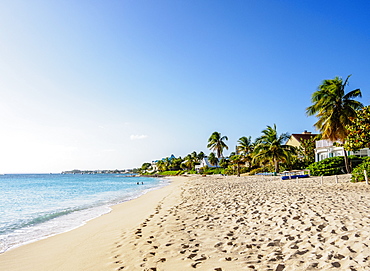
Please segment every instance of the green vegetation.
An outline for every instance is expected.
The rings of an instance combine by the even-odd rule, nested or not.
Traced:
[[[335,157],[327,158],[321,161],[313,163],[306,168],[312,172],[310,172],[312,176],[322,176],[337,175],[345,173],[345,161],[344,157],[340,156]],[[363,158],[351,155],[352,156],[348,156],[350,165],[354,168],[358,167],[367,157]]]
[[[240,167],[244,164],[244,160],[242,155],[234,155],[230,157],[230,161],[231,165],[236,171],[236,174],[239,178],[240,174]]]
[[[208,140],[208,143],[207,148],[209,148],[211,150],[216,152],[217,153],[217,157],[219,158],[223,157],[223,150],[226,149],[227,151],[228,147],[224,141],[227,141],[229,137],[225,136],[221,136],[221,133],[217,132],[212,133],[212,134]]]
[[[177,171],[167,171],[159,172],[158,175],[169,176],[173,176],[182,175],[180,174],[184,173],[184,171],[179,170]]]
[[[189,170],[193,169],[198,161],[197,155],[196,152],[191,153],[193,154],[188,154],[185,158],[183,164],[183,169],[185,169]]]
[[[228,167],[229,165],[229,160],[225,158],[222,158],[219,162],[219,166],[224,169]]]
[[[370,148],[370,106],[367,106],[356,112],[357,113],[356,117],[350,119],[350,123],[346,127],[348,131],[348,134],[345,141],[344,147],[348,150],[356,151],[362,148]]]
[[[349,75],[344,82],[341,78],[335,77],[334,79],[324,80],[317,91],[312,94],[312,98],[311,100],[313,104],[306,109],[306,113],[310,116],[315,114],[318,120],[314,125],[321,133],[323,139],[328,139],[334,142],[337,141],[344,143],[348,133],[346,126],[350,124],[350,118],[356,117],[356,111],[364,106],[361,103],[353,99],[362,96],[360,89],[353,90],[345,94],[345,87],[348,83]],[[345,152],[345,163],[347,172],[350,172],[348,160],[346,152]]]
[[[202,174],[207,175],[222,174],[225,174],[225,170],[221,168],[210,168],[206,166],[201,168],[200,167],[200,172],[198,173]]]
[[[348,85],[349,75],[345,81],[338,77],[324,81],[312,95],[312,105],[305,109],[308,116],[315,115],[318,119],[314,126],[321,132],[319,136],[300,139],[299,148],[285,145],[290,136],[288,133],[278,134],[276,124],[261,131],[261,135],[254,142],[250,136],[241,136],[237,142],[236,151],[224,157],[224,150],[228,150],[226,142],[229,138],[216,131],[212,133],[208,140],[207,147],[211,151],[208,156],[202,152],[193,151],[183,158],[172,155],[152,163],[144,163],[141,168],[135,169],[138,173],[150,175],[156,174],[161,175],[199,174],[222,174],[239,176],[245,173],[251,175],[264,172],[271,172],[288,171],[308,168],[314,176],[341,174],[346,172],[350,172],[350,168],[354,168],[354,180],[361,181],[363,177],[363,170],[369,168],[370,159],[363,163],[363,159],[356,157],[348,157],[345,151],[345,157],[334,157],[315,163],[315,141],[322,139],[328,139],[338,146],[344,146],[345,150],[355,151],[363,148],[370,147],[370,106],[365,107],[359,102],[354,99],[362,96],[359,88],[346,93],[344,88]]]
[[[239,137],[237,149],[238,153],[245,155],[246,155],[250,154],[253,150],[254,148],[254,144],[252,141],[252,140],[251,136],[248,137],[244,136],[240,138]]]
[[[317,162],[314,163],[307,167],[309,168],[311,176],[321,176],[336,175],[343,174],[344,172],[345,165],[344,164],[344,157],[330,157],[332,158],[327,158],[321,161]]]
[[[209,157],[208,155],[208,160],[211,165],[217,167],[218,167],[218,158],[213,154],[215,153],[210,153]]]
[[[319,140],[321,139],[321,135],[319,135],[315,137],[311,137],[310,139],[304,139],[301,141],[301,145],[299,149],[298,150],[298,156],[300,161],[299,162],[303,165],[300,167],[304,168],[306,167],[315,161],[315,141]]]
[[[311,100],[313,104],[306,109],[308,116],[315,115],[318,117],[318,121],[314,124],[317,129],[320,130],[323,139],[328,139],[332,141],[336,141],[338,140],[343,142],[346,137],[348,132],[345,126],[350,124],[350,118],[356,116],[356,111],[364,106],[359,102],[353,99],[362,96],[360,89],[356,89],[351,91],[346,94],[344,90],[350,76],[348,76],[344,83],[341,78],[335,77],[334,79],[324,80],[318,91],[314,92]]]
[[[269,163],[273,165],[275,172],[279,172],[279,168],[280,162],[284,162],[288,160],[292,155],[296,153],[296,149],[294,147],[287,145],[283,144],[288,140],[289,136],[287,133],[282,134],[278,136],[275,123],[273,127],[269,126],[262,131],[262,136],[256,140],[257,144],[254,149],[254,154],[253,161],[259,162],[263,164]]]
[[[370,157],[367,157],[363,158],[363,160],[364,161],[353,170],[352,175],[351,181],[354,182],[360,182],[365,181],[364,172],[365,169],[369,178],[370,176]]]

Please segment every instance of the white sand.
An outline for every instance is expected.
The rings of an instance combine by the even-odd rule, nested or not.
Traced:
[[[112,213],[101,217],[76,230],[12,250],[0,256],[0,270],[180,270],[333,270],[370,270],[370,185],[348,183],[348,176],[341,176],[337,185],[334,177],[324,177],[324,185],[320,185],[320,178],[282,181],[275,177],[209,177],[175,178],[174,184],[159,190],[154,191],[140,198],[115,207]]]

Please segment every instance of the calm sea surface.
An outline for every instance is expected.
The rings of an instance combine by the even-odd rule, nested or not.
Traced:
[[[79,227],[87,221],[109,212],[109,206],[138,197],[148,191],[167,185],[168,181],[156,178],[134,177],[127,177],[123,175],[105,174],[87,175],[75,174],[10,174],[0,176],[0,253],[17,246],[44,238]]]

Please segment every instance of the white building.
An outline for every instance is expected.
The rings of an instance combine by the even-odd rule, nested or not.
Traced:
[[[316,146],[315,151],[315,162],[317,162],[327,158],[339,156],[344,156],[344,149],[345,148],[341,147],[334,146],[332,141],[328,140],[320,140],[315,142]],[[347,155],[355,155],[360,157],[369,156],[370,156],[370,150],[369,148],[365,148],[355,152],[351,151],[347,151]]]
[[[200,165],[196,165],[195,168],[197,171],[201,168],[207,166],[210,168],[218,168],[220,167],[219,164],[215,165],[212,165],[209,161],[207,157],[204,157],[200,163]],[[221,158],[219,158],[218,160],[220,163]]]

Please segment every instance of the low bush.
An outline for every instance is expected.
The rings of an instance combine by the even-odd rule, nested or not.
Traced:
[[[353,170],[352,173],[351,182],[360,182],[365,181],[364,170],[366,170],[368,176],[370,176],[370,157],[367,158],[369,159],[364,159],[364,162],[362,163]]]
[[[209,175],[218,174],[224,174],[224,169],[222,168],[209,168],[205,170],[204,169],[203,174]]]
[[[336,157],[327,158],[321,161],[313,163],[306,168],[310,170],[310,175],[313,176],[324,176],[333,175],[344,174],[345,170],[344,157],[338,156]]]
[[[189,174],[197,174],[199,173],[195,170],[187,170],[186,173]]]
[[[171,176],[181,175],[183,171],[179,170],[177,171],[167,171],[159,172],[158,175]]]
[[[222,168],[213,168],[206,166],[205,166],[201,168],[200,167],[199,174],[206,175],[220,174],[224,174],[224,169]]]
[[[310,175],[315,176],[322,176],[337,175],[346,173],[344,157],[342,156],[339,156],[335,157],[327,158],[321,161],[313,163],[306,168],[310,170]],[[348,158],[350,165],[352,169],[364,162],[368,157],[361,158],[353,155],[349,155]]]
[[[349,155],[351,156],[348,156],[352,170],[353,169],[355,168],[363,162],[367,160],[366,159],[370,158],[370,157],[358,157],[353,155]]]

